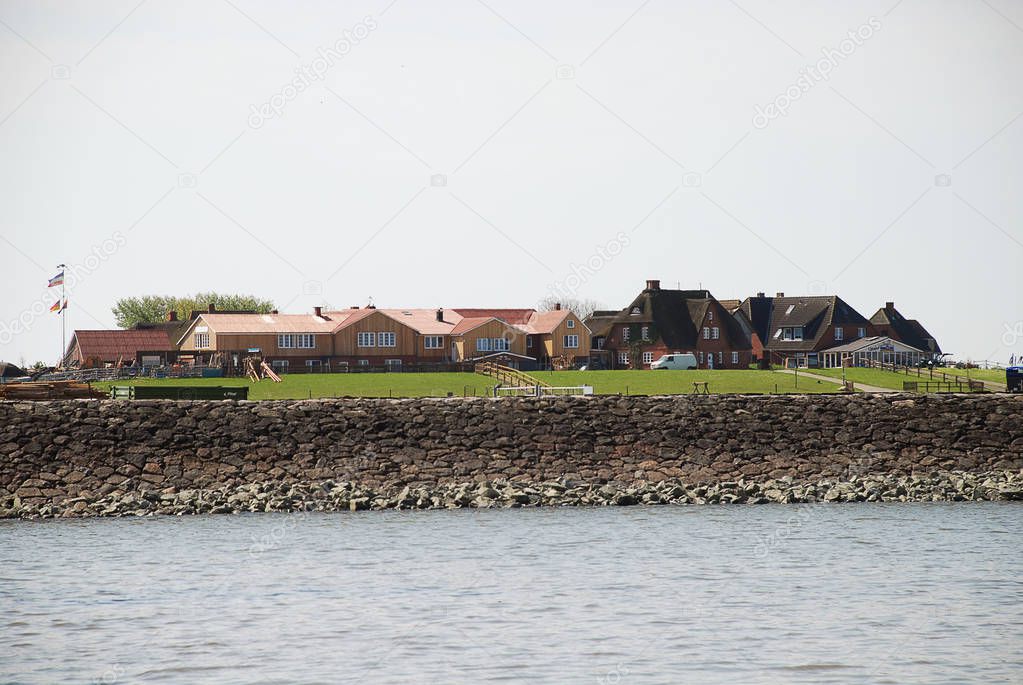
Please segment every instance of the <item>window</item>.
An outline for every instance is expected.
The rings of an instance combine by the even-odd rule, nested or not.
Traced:
[[[477,352],[487,352],[491,351],[491,340],[488,338],[478,338],[476,341],[476,348]]]
[[[575,327],[575,321],[572,319],[568,319],[566,325],[566,327],[570,329],[574,329]]]
[[[365,359],[359,359],[357,363],[358,366],[368,366],[369,364],[369,360]]]
[[[371,332],[359,332],[357,336],[357,347],[375,347],[375,333]]]
[[[282,349],[293,348],[294,346],[293,336],[290,334],[277,335],[277,346]]]
[[[424,336],[424,349],[442,349],[443,345],[443,336]]]
[[[630,339],[630,328],[626,327],[622,329],[622,340],[624,343],[628,343]]]
[[[535,341],[533,336],[527,336],[527,349],[533,349]]]
[[[630,311],[630,315],[633,316],[637,316],[641,315],[641,311],[639,307],[632,307]]]
[[[717,356],[718,354],[718,363],[721,364],[723,363],[723,353],[722,351],[718,351]]]
[[[713,310],[708,310],[707,316],[708,320],[712,322],[714,319],[714,314]]]
[[[271,360],[271,366],[275,372],[287,372],[289,364],[288,360]]]
[[[866,332],[864,327],[859,327],[858,330],[858,337],[861,338],[865,337]]]
[[[505,351],[510,351],[510,342],[508,339],[501,337],[503,338],[496,338],[492,339],[492,350],[496,352]]]
[[[377,335],[377,343],[379,347],[396,347],[396,334],[393,332],[379,332]]]
[[[717,326],[711,328],[712,334],[712,339],[716,339],[715,340],[720,338],[720,334],[719,327],[715,327]]]
[[[305,365],[309,372],[320,372],[322,364],[321,360],[315,359],[317,360],[306,360]]]
[[[629,365],[629,353],[623,351],[618,353],[618,361],[620,365],[627,366]]]
[[[641,326],[641,339],[645,341],[649,340],[649,326]]]
[[[708,327],[704,327],[703,330],[703,337],[706,341],[706,339],[710,339],[710,328]]]
[[[836,341],[840,341],[844,339],[844,330],[840,327],[836,327],[834,330],[834,338]]]
[[[790,304],[787,308],[785,314],[786,316],[792,313],[793,309],[794,311],[795,304]]]
[[[385,365],[388,370],[400,370],[402,362],[402,359],[385,359]]]
[[[704,362],[704,352],[699,350],[698,355],[698,359],[701,364]]]
[[[642,360],[644,364],[651,364],[653,361],[653,352],[643,352],[642,356]]]
[[[803,327],[787,327],[786,328],[780,329],[780,331],[784,340],[803,340]]]
[[[300,334],[296,336],[296,347],[303,349],[311,349],[315,348],[315,336],[312,334]]]
[[[734,366],[735,365],[739,364],[739,354],[736,350],[731,353],[731,362]]]
[[[594,339],[596,344],[596,349],[601,350],[599,349],[604,349],[605,338],[603,337],[598,337]]]
[[[195,333],[194,338],[194,344],[195,348],[200,349],[210,348],[210,338],[209,333]]]
[[[578,348],[579,344],[579,335],[564,335],[564,347],[572,349]]]

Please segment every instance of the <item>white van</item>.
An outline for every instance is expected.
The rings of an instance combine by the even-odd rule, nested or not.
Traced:
[[[652,363],[650,368],[653,369],[688,370],[697,368],[697,361],[695,355],[688,353],[672,353],[674,354],[664,355]]]

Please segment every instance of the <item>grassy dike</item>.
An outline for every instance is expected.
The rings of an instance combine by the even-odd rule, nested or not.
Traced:
[[[284,375],[280,384],[266,379],[254,384],[246,378],[150,379],[95,383],[95,387],[108,392],[111,385],[203,386],[249,386],[251,400],[351,397],[445,397],[450,393],[455,396],[486,396],[492,394],[495,379],[472,373],[397,373],[299,374]],[[580,371],[532,372],[535,377],[554,386],[591,385],[596,394],[664,395],[693,393],[693,382],[707,383],[711,394],[741,393],[747,394],[800,393],[835,392],[838,386],[803,377],[797,379],[790,374],[755,370],[708,370],[674,371],[625,370],[621,371]]]

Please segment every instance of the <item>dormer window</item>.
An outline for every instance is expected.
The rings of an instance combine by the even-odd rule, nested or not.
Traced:
[[[632,307],[630,311],[630,315],[633,316],[638,316],[642,313],[640,308],[638,307]]]

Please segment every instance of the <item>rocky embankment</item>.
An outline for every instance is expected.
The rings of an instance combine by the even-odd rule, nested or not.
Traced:
[[[931,395],[591,397],[422,400],[355,399],[251,402],[127,401],[0,401],[0,517],[15,517],[263,511],[669,503],[968,500],[1017,499],[1023,462],[1023,395]]]
[[[373,491],[349,482],[284,483],[268,482],[247,484],[230,489],[113,491],[98,498],[76,497],[53,503],[27,503],[14,496],[0,501],[0,518],[33,518],[215,514],[255,512],[324,512],[378,510],[511,508],[549,506],[597,506],[883,502],[1023,501],[1023,472],[1002,471],[980,474],[957,472],[920,476],[870,476],[798,484],[789,478],[759,482],[741,480],[704,484],[689,484],[675,480],[629,484],[618,483],[588,484],[560,481],[531,484],[505,481],[455,484],[432,487],[403,487],[399,492]]]

